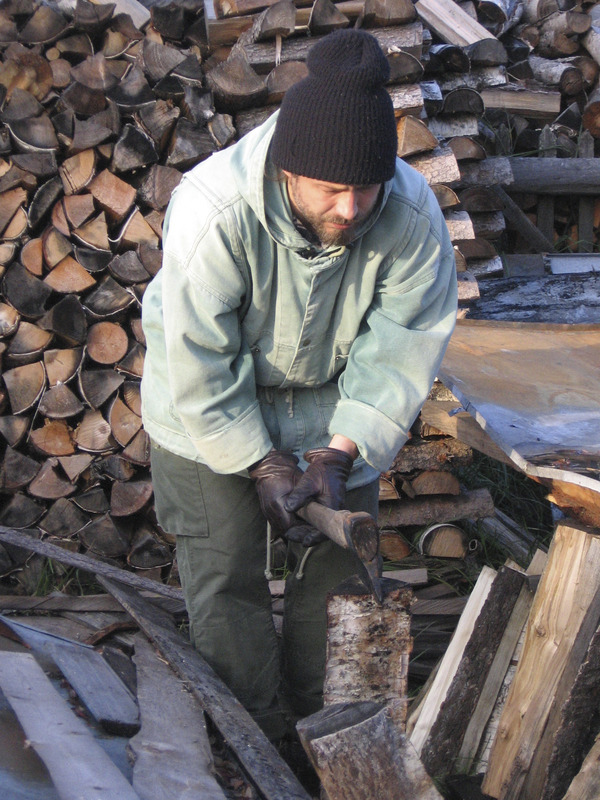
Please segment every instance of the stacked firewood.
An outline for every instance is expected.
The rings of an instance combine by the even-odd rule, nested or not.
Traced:
[[[0,67],[0,207],[2,291],[0,310],[2,377],[0,431],[4,440],[0,476],[0,525],[13,528],[36,528],[64,546],[128,564],[157,576],[172,563],[171,544],[154,521],[147,435],[142,428],[139,387],[145,358],[140,306],[145,286],[161,266],[161,230],[164,210],[182,171],[200,158],[187,152],[186,130],[210,140],[210,134],[157,87],[167,74],[181,73],[181,107],[204,97],[199,51],[165,46],[158,31],[143,33],[127,14],[116,14],[114,5],[96,5],[82,0],[67,14],[51,6],[17,0],[0,9],[1,62]],[[21,565],[16,553],[1,550],[1,569],[4,574]]]
[[[145,6],[133,0],[102,5],[84,0],[41,3],[36,0],[9,0],[0,7],[0,342],[2,353],[0,420],[3,450],[0,472],[0,526],[38,529],[67,547],[122,561],[166,579],[172,559],[172,544],[154,521],[147,437],[141,424],[139,390],[145,352],[140,308],[145,286],[160,267],[162,222],[170,194],[186,170],[242,136],[276,110],[287,88],[306,73],[305,57],[316,40],[337,27],[360,24],[375,35],[391,63],[390,93],[398,120],[399,154],[426,176],[444,210],[459,262],[461,296],[465,301],[478,295],[477,275],[498,273],[502,266],[493,246],[505,229],[506,197],[489,191],[492,184],[509,184],[507,164],[494,156],[517,124],[524,141],[539,124],[563,116],[553,135],[572,141],[565,115],[580,109],[584,120],[592,120],[593,95],[583,102],[596,83],[595,62],[581,47],[594,54],[593,12],[554,10],[540,22],[536,4],[529,3],[522,21],[510,17],[521,5],[482,3],[477,10],[445,0],[316,2],[312,4],[245,0],[213,4],[198,0]],[[494,109],[510,114],[510,123],[491,132],[483,115]],[[415,468],[396,468],[406,491],[417,493]],[[542,78],[543,58],[559,70],[562,78]],[[14,554],[0,553],[1,573],[15,567]],[[561,60],[550,47],[571,47],[578,46]],[[567,35],[560,26],[568,23],[577,30]],[[550,90],[532,82],[553,83]]]

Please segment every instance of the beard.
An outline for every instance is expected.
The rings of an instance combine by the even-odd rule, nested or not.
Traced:
[[[297,180],[292,175],[288,180],[288,191],[297,215],[301,221],[318,239],[324,247],[339,246],[347,246],[356,236],[356,230],[369,215],[365,215],[348,220],[332,215],[322,215],[312,211],[304,201],[302,194],[298,190]],[[331,224],[338,225],[348,225],[349,227],[342,229],[331,228]]]

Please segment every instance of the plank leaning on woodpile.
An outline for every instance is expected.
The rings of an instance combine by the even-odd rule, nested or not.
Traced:
[[[283,736],[291,723],[321,708],[324,675],[327,591],[357,571],[356,555],[334,544],[294,515],[312,499],[328,507],[377,511],[379,473],[389,468],[433,382],[457,315],[453,248],[439,206],[423,178],[396,158],[397,136],[392,102],[384,86],[390,68],[376,39],[364,31],[336,31],[314,45],[307,58],[308,76],[286,92],[280,111],[237,143],[189,171],[175,191],[166,216],[163,267],[144,293],[143,318],[147,349],[142,388],[144,426],[153,440],[152,471],[158,522],[177,537],[178,562],[190,618],[193,643],[274,740]],[[295,566],[287,582],[284,614],[282,672],[264,571],[267,522],[288,541],[288,553]]]

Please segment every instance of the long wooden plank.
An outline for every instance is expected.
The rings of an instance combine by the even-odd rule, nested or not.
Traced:
[[[0,616],[0,621],[15,632],[18,637],[38,655],[51,659],[74,689],[83,704],[94,718],[109,732],[122,735],[131,735],[139,730],[139,712],[134,698],[119,677],[99,653],[89,646],[73,640],[69,640],[37,629],[5,616]]]
[[[108,732],[129,737],[137,732],[140,726],[139,713],[136,701],[119,677],[99,653],[93,650],[70,646],[63,643],[55,643],[52,648],[53,659],[84,705],[97,722]]]
[[[500,693],[514,653],[528,616],[533,598],[533,593],[525,584],[521,589],[511,612],[484,683],[479,694],[479,698],[469,720],[455,765],[458,772],[470,773],[472,765],[483,740],[485,731],[490,720]]]
[[[43,542],[26,535],[24,532],[0,526],[0,542],[4,542],[26,549],[68,565],[77,569],[111,578],[125,584],[179,601],[183,601],[183,594],[181,590],[137,575],[132,572],[127,571],[82,554],[72,553],[62,548],[47,542]]]
[[[63,800],[139,800],[138,794],[96,741],[88,728],[71,710],[52,685],[31,654],[3,652],[0,656],[0,687],[20,721],[28,741],[46,765],[59,797]]]
[[[44,597],[32,596],[4,595],[0,597],[0,610],[5,611],[27,611],[34,610],[48,612],[68,611],[73,612],[120,612],[122,608],[113,597],[107,594],[74,596],[55,592]]]
[[[502,566],[496,575],[462,652],[461,657],[444,697],[443,702],[421,750],[421,758],[426,769],[431,775],[444,775],[455,771],[455,765],[470,722],[483,691],[506,627],[525,582],[525,574]]]
[[[492,586],[496,574],[495,570],[485,566],[481,572],[450,643],[423,702],[409,739],[420,756],[438,715],[440,708],[446,697],[463,656],[464,650],[472,635],[475,624]]]
[[[523,650],[500,721],[499,732],[492,747],[489,766],[482,788],[484,793],[506,800],[539,800],[545,778],[547,763],[560,720],[560,713],[583,661],[600,619],[600,536],[583,527],[567,521],[557,527],[548,557],[548,563],[540,582],[529,618]]]
[[[559,158],[555,160],[535,159],[517,156],[509,159],[513,180],[509,187],[509,192],[527,192],[539,194],[544,193],[558,195],[597,195],[600,181],[600,165],[597,158]]]
[[[495,704],[480,741],[473,768],[469,771],[474,775],[483,775],[487,770],[491,748],[496,735],[503,710],[522,652],[525,634],[527,619],[525,619],[515,645],[503,680],[498,692]],[[533,555],[525,573],[531,590],[535,591],[532,587],[537,585],[547,563],[547,553],[539,549]],[[506,630],[509,635],[512,622],[517,622],[515,613]],[[533,598],[527,603],[530,611]],[[518,606],[522,598],[521,594],[517,606]],[[517,607],[514,612],[519,612]]]
[[[309,796],[290,769],[242,705],[188,641],[183,638],[176,629],[170,616],[160,609],[146,601],[133,589],[98,574],[98,579],[102,586],[114,596],[138,623],[147,636],[154,641],[163,656],[188,687],[230,746],[244,768],[266,800],[309,800]]]
[[[135,789],[146,800],[188,800],[193,797],[209,800],[225,800],[225,796],[214,776],[214,765],[204,715],[196,700],[192,697],[170,667],[162,660],[143,634],[136,634],[134,660],[137,673],[137,693],[142,723],[139,733],[130,740],[129,747],[135,759],[132,782]]]

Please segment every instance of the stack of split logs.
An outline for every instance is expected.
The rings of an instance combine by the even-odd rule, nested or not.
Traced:
[[[440,0],[362,0],[299,2],[260,0],[183,0],[173,3],[127,0],[102,5],[88,0],[6,0],[0,7],[0,335],[2,382],[0,389],[0,525],[46,539],[37,549],[59,545],[65,564],[93,556],[91,571],[129,566],[145,578],[174,582],[173,543],[157,524],[153,510],[148,438],[141,423],[139,386],[145,358],[140,306],[146,285],[160,268],[162,225],[168,200],[183,172],[232,143],[276,111],[286,89],[306,73],[306,55],[317,40],[336,28],[359,24],[376,36],[391,65],[390,93],[398,119],[399,154],[427,177],[444,213],[456,249],[462,302],[478,297],[478,277],[503,274],[495,246],[511,225],[530,250],[551,251],[560,207],[548,193],[566,190],[554,165],[523,153],[585,156],[555,161],[582,166],[577,191],[584,187],[576,236],[590,249],[595,246],[594,183],[599,44],[594,6],[574,7],[570,0],[483,0],[476,5]],[[598,536],[564,522],[557,531],[549,554],[531,558],[527,542],[500,571],[484,568],[469,599],[455,598],[456,633],[421,676],[431,675],[418,699],[408,708],[406,683],[416,619],[426,617],[440,595],[415,592],[389,578],[382,608],[350,585],[331,596],[330,666],[323,719],[313,718],[300,732],[331,799],[385,795],[356,786],[356,754],[368,752],[365,775],[380,754],[379,775],[405,786],[407,799],[440,797],[427,775],[439,777],[467,770],[485,774],[483,791],[502,800],[554,800],[592,797],[596,744],[598,679],[599,567]],[[504,462],[506,456],[478,430],[470,441],[455,435],[448,410],[457,401],[438,392],[425,405],[410,440],[383,481],[379,522],[384,556],[402,559],[403,531],[420,532],[412,546],[434,555],[457,557],[469,543],[455,521],[479,519],[502,530],[488,492],[464,493],[451,469],[470,460],[471,445]],[[349,599],[388,620],[375,631],[378,675],[359,661],[373,642],[357,643],[353,650],[376,694],[356,695],[359,682],[348,669]],[[22,551],[13,541],[0,549],[0,574],[37,575],[22,569]],[[325,751],[339,725],[348,731],[338,758]],[[332,766],[351,766],[336,788]],[[355,745],[367,736],[379,745],[368,750]],[[389,673],[391,647],[396,649],[395,674]]]
[[[509,49],[499,38],[514,21],[503,4],[481,3],[479,22],[469,9],[446,0],[332,3],[320,0],[311,5],[247,0],[237,3],[148,3],[150,11],[135,0],[106,4],[75,0],[46,4],[31,0],[9,0],[0,8],[0,231],[2,383],[0,429],[5,445],[0,473],[0,526],[39,529],[68,547],[83,548],[107,559],[126,559],[131,566],[165,577],[172,559],[171,546],[154,521],[146,435],[140,422],[139,390],[145,352],[139,309],[145,286],[161,265],[161,224],[169,197],[183,172],[240,137],[275,111],[287,87],[306,73],[305,58],[312,44],[334,28],[361,24],[377,37],[391,65],[390,93],[398,119],[399,154],[427,176],[443,208],[458,256],[463,300],[477,295],[477,270],[489,275],[500,268],[491,240],[501,235],[505,223],[498,195],[490,196],[486,146],[493,140],[481,119],[485,108],[505,108],[535,119],[582,101],[571,87],[592,88],[592,59],[581,54],[560,65],[573,80],[549,91],[510,84]],[[538,27],[543,41],[585,40],[556,31],[592,15],[556,9],[539,24],[536,3],[527,5],[528,22],[510,49],[533,68],[542,56],[522,57]],[[0,571],[7,573],[17,564],[2,551]],[[595,40],[592,27],[584,42]]]

